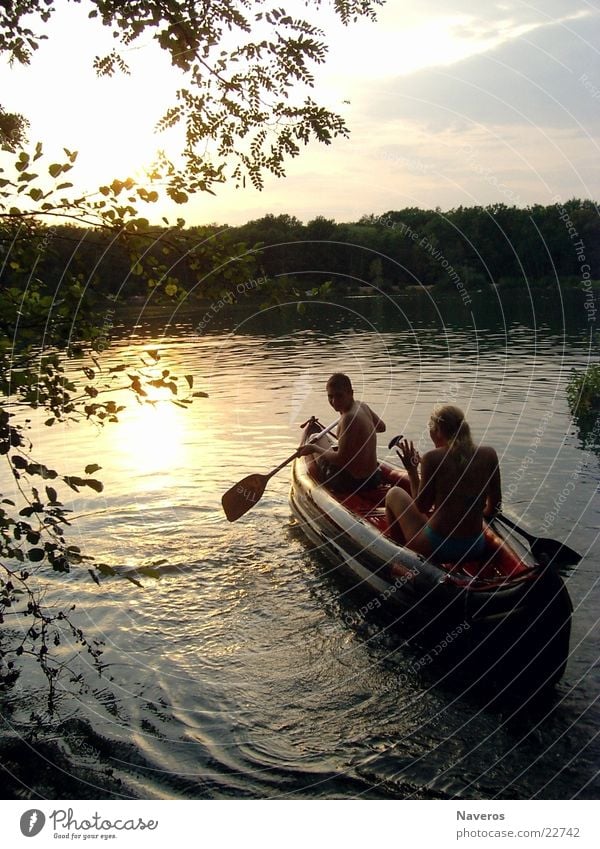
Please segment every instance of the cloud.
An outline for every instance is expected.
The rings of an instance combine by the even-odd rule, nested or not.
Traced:
[[[584,131],[597,131],[600,120],[596,90],[600,93],[600,54],[594,45],[600,41],[600,13],[596,12],[543,26],[530,33],[511,40],[494,49],[444,68],[430,68],[416,73],[382,82],[377,93],[371,87],[364,99],[365,116],[371,121],[409,120],[418,122],[431,129],[462,128],[478,124],[512,125],[518,124],[556,129],[578,126]]]

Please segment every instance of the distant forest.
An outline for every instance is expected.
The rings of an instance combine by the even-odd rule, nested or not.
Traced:
[[[176,232],[176,254],[169,245],[174,233],[166,228],[148,227],[135,236],[148,241],[144,274],[131,266],[128,236],[115,238],[114,232],[63,225],[37,230],[31,235],[45,246],[39,254],[36,273],[47,285],[58,284],[65,270],[78,271],[82,282],[93,281],[106,294],[118,295],[119,300],[148,294],[148,262],[155,262],[158,277],[172,274],[193,299],[211,296],[220,289],[231,289],[252,275],[299,286],[304,289],[331,281],[331,292],[341,294],[371,285],[394,293],[411,284],[458,288],[463,292],[489,286],[512,287],[565,285],[587,288],[600,279],[600,218],[594,202],[575,199],[547,206],[537,205],[522,209],[501,204],[457,208],[447,212],[409,208],[361,218],[358,222],[338,223],[320,216],[305,224],[291,215],[269,215],[237,227],[206,226],[185,228]],[[246,254],[246,259],[236,266],[227,259]]]

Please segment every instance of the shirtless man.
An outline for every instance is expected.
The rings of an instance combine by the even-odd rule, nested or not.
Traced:
[[[329,379],[326,386],[329,403],[341,415],[338,427],[338,447],[327,448],[311,443],[301,447],[300,456],[318,454],[317,461],[324,481],[336,488],[355,490],[377,486],[379,475],[376,448],[376,433],[383,433],[386,428],[385,424],[370,408],[366,403],[354,399],[352,384],[346,374],[335,373]]]

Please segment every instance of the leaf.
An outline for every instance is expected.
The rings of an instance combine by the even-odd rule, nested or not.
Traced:
[[[29,463],[27,466],[27,470],[28,474],[33,475],[40,475],[44,479],[54,479],[59,475],[56,471],[52,469],[48,469],[45,465],[37,463]]]
[[[39,548],[33,548],[28,551],[28,559],[32,562],[39,562],[43,560],[45,556],[44,550]]]
[[[70,548],[66,550],[68,558],[71,563],[81,563],[84,559],[78,551],[75,551]],[[88,556],[86,559],[90,559]]]
[[[72,489],[76,492],[79,492],[79,487],[85,485],[85,481],[78,477],[68,476],[64,476],[63,479],[66,484]]]
[[[190,389],[194,388],[193,387],[194,379],[193,375],[185,375],[184,377],[188,384]]]
[[[102,575],[109,576],[115,576],[117,573],[114,568],[107,564],[97,564],[97,569]]]
[[[28,465],[27,460],[19,455],[14,455],[10,458],[13,464],[17,469],[26,469]]]
[[[48,499],[51,504],[57,504],[57,491],[53,487],[47,486],[45,488],[46,494]]]
[[[123,576],[138,587],[142,589],[144,588],[142,583],[130,575],[126,574],[128,575]]]
[[[58,572],[65,573],[70,572],[70,567],[67,558],[63,557],[57,557],[52,563],[53,569]]]
[[[148,577],[158,579],[161,577],[161,573],[157,570],[149,566],[142,566],[137,569],[138,573]]]
[[[207,398],[209,397],[208,393],[201,391],[196,391],[198,392],[194,392],[192,397]]]
[[[48,171],[51,177],[55,178],[61,173],[63,169],[62,164],[54,163],[49,166]]]
[[[94,473],[102,468],[100,465],[96,464],[90,464],[85,467],[85,473],[89,475]]]
[[[94,490],[99,493],[103,491],[104,487],[102,482],[95,479],[86,479],[83,483]]]
[[[98,577],[92,569],[88,569],[88,571],[93,581],[99,586],[100,582]]]

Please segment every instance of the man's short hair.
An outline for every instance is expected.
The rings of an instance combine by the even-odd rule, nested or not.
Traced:
[[[327,382],[327,386],[342,391],[353,392],[352,384],[350,378],[346,374],[337,372],[331,375],[331,376]]]

